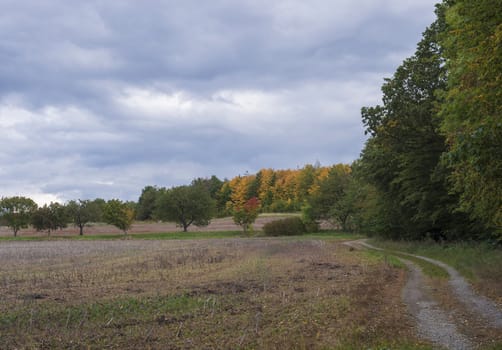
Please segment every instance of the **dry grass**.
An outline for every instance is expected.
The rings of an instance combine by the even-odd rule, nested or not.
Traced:
[[[4,348],[205,348],[254,348],[277,349],[303,348],[307,349],[379,347],[410,348],[420,347],[413,335],[412,324],[399,297],[405,272],[382,261],[349,249],[335,242],[318,240],[242,239],[187,241],[91,241],[3,242],[0,246],[0,342]]]

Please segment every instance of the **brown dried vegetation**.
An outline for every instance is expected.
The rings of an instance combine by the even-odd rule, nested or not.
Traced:
[[[308,348],[355,348],[382,345],[400,347],[418,342],[413,335],[412,324],[399,297],[405,272],[334,242],[313,240],[298,241],[275,239],[224,239],[188,241],[101,241],[3,242],[0,246],[0,342],[6,348],[196,348],[266,348],[271,349]]]

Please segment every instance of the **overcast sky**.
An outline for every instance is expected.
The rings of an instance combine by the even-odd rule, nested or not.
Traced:
[[[353,161],[358,157],[365,140],[360,114],[360,107],[380,103],[383,78],[391,76],[397,66],[414,51],[423,31],[434,19],[434,0],[183,0],[117,0],[0,0],[0,196],[25,195],[41,203],[56,200],[95,198],[136,200],[145,185],[171,186],[189,183],[195,177],[231,177],[265,168],[295,168],[318,161],[323,165]]]

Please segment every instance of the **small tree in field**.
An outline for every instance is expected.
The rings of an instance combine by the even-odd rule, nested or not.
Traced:
[[[215,202],[211,197],[209,191],[199,183],[196,182],[191,185],[174,187],[162,193],[157,200],[156,209],[156,217],[170,221],[175,222],[182,227],[184,232],[187,232],[188,227],[193,224],[196,226],[207,226],[215,213]]]
[[[76,226],[79,227],[80,235],[83,235],[83,231],[85,226],[90,222],[95,221],[99,221],[99,217],[101,216],[100,210],[97,205],[92,202],[88,200],[77,200],[79,201],[72,200],[67,204],[67,208],[70,221]]]
[[[252,197],[243,204],[241,205],[236,205],[233,210],[233,219],[235,223],[243,228],[244,233],[247,233],[252,224],[254,223],[259,213],[261,205],[259,199],[255,197]]]
[[[103,212],[103,217],[106,223],[110,224],[115,226],[124,232],[125,236],[131,227],[135,217],[135,213],[133,209],[125,203],[117,199],[112,199],[107,202],[104,207]]]
[[[13,229],[14,236],[17,236],[18,231],[22,228],[26,228],[30,223],[32,213],[37,209],[37,205],[32,199],[24,197],[17,197],[2,198],[0,201],[0,214],[2,217],[2,221],[9,227]]]

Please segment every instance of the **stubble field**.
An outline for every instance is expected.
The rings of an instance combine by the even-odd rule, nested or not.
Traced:
[[[401,300],[400,292],[405,281],[405,272],[377,256],[355,251],[335,240],[297,239],[237,239],[148,241],[144,240],[1,242],[0,247],[0,342],[5,349],[22,348],[110,348],[123,349],[148,348],[169,349],[216,348],[305,349],[390,347],[401,348],[423,346],[414,335],[413,322]]]

